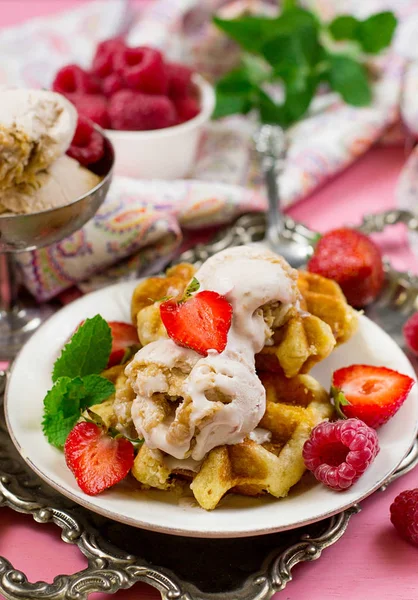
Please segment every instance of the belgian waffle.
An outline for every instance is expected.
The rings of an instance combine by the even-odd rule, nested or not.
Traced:
[[[306,375],[299,375],[290,379],[278,374],[265,373],[261,378],[267,394],[267,404],[264,416],[259,425],[260,433],[269,440],[261,443],[249,438],[238,444],[218,447],[211,451],[200,466],[198,473],[186,468],[170,468],[164,454],[158,450],[150,450],[146,445],[142,446],[136,458],[132,473],[142,487],[166,490],[184,484],[185,479],[191,481],[190,486],[198,503],[207,510],[213,510],[228,491],[248,496],[256,496],[268,493],[278,498],[286,496],[290,488],[299,481],[305,470],[302,455],[303,444],[309,438],[312,428],[318,423],[332,415],[333,409],[327,393],[313,377]]]

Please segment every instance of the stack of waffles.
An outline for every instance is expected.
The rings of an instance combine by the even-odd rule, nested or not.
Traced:
[[[338,285],[334,282],[317,275],[301,271],[294,275],[297,287],[298,303],[283,313],[277,305],[263,307],[264,320],[272,330],[272,336],[255,358],[256,372],[266,392],[266,409],[257,427],[239,443],[219,445],[213,448],[199,461],[189,459],[177,460],[163,451],[143,443],[136,457],[132,474],[142,488],[168,490],[190,487],[199,505],[208,510],[214,509],[225,495],[230,492],[250,496],[269,494],[277,498],[284,497],[301,478],[305,470],[302,454],[303,446],[315,425],[334,416],[328,393],[309,373],[313,366],[330,355],[334,348],[349,339],[357,328],[357,314],[347,303]],[[180,264],[169,269],[165,276],[149,278],[139,283],[132,296],[131,313],[142,347],[168,336],[161,319],[159,307],[165,297],[181,299],[196,270],[191,264]],[[118,427],[133,437],[137,437],[132,409],[135,398],[134,381],[139,372],[155,375],[156,366],[134,357],[128,365],[115,367],[104,374],[115,382],[116,390],[115,396],[94,409],[109,426]],[[181,414],[176,432],[180,437],[187,424],[187,411],[183,409],[182,385],[192,369],[187,361],[164,373],[167,382],[166,393],[154,394],[153,401],[158,410],[153,413],[154,422],[147,424],[151,428],[163,421],[172,421]],[[219,397],[213,399],[215,404],[227,400]]]

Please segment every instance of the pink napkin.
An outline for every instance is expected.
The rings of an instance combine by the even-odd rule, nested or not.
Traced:
[[[0,66],[0,85],[49,87],[56,69],[68,62],[89,63],[96,41],[118,33],[130,22],[128,41],[133,44],[148,43],[162,47],[169,56],[190,62],[208,77],[214,79],[238,59],[230,44],[210,23],[210,15],[217,9],[226,17],[237,15],[249,7],[256,11],[272,12],[276,4],[265,0],[155,0],[137,18],[127,15],[128,4],[122,0],[99,0],[85,5],[69,14],[42,19],[0,33],[0,51],[9,58]],[[309,115],[289,132],[290,145],[285,169],[280,182],[284,205],[289,206],[350,164],[376,142],[388,138],[400,140],[392,134],[402,120],[413,135],[418,135],[418,51],[415,41],[418,33],[418,0],[310,0],[305,2],[330,20],[338,13],[349,12],[363,18],[370,13],[390,8],[396,12],[400,23],[392,48],[386,55],[372,61],[378,75],[372,104],[364,109],[347,106],[333,94],[315,99]],[[50,248],[19,256],[24,283],[39,301],[49,299],[64,289],[129,256],[138,255],[128,263],[137,270],[155,260],[166,261],[181,241],[181,228],[187,220],[187,213],[180,219],[177,207],[179,199],[164,206],[150,198],[144,199],[141,183],[116,177],[108,198],[96,217],[74,236]],[[251,138],[256,125],[245,117],[234,117],[210,124],[203,139],[193,175],[195,179],[226,182],[260,188],[262,182],[251,152]],[[260,209],[259,198],[252,197],[244,202],[237,198],[232,210],[230,199],[204,199],[209,208],[199,219],[199,225],[223,222],[245,210]]]

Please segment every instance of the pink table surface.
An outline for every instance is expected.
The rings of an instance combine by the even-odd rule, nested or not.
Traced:
[[[389,522],[388,512],[391,501],[401,490],[416,487],[418,483],[417,474],[415,470],[392,485],[384,492],[378,492],[362,503],[362,512],[353,518],[345,535],[336,545],[325,551],[319,561],[295,567],[295,581],[291,582],[282,594],[277,594],[274,599],[299,600],[368,600],[373,596],[382,600],[416,600],[418,593],[417,563],[418,551],[400,539]],[[403,150],[399,148],[375,148],[341,175],[289,211],[292,216],[321,231],[347,223],[357,223],[365,213],[389,208],[395,206],[394,191],[397,178],[405,159]],[[60,573],[71,573],[85,568],[86,561],[76,548],[61,542],[58,528],[51,525],[43,526],[34,523],[31,517],[3,508],[0,514],[0,555],[7,557],[15,567],[24,571],[31,581],[44,580],[50,582]],[[0,26],[6,26],[36,15],[46,14],[79,4],[84,0],[0,0]],[[404,230],[398,227],[376,238],[397,269],[417,271],[417,262],[409,251]],[[147,586],[139,584],[130,589],[119,592],[114,596],[120,600],[149,600],[159,598],[159,594]],[[109,595],[93,594],[92,600],[105,600]]]

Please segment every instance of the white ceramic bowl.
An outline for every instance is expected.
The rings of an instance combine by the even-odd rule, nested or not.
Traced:
[[[114,147],[116,158],[114,170],[115,174],[142,179],[177,179],[186,177],[190,175],[204,125],[209,121],[215,107],[215,93],[213,87],[199,75],[194,75],[193,80],[200,92],[201,106],[201,111],[196,117],[182,124],[164,129],[147,131],[132,131],[106,130],[106,135],[111,141]]]

